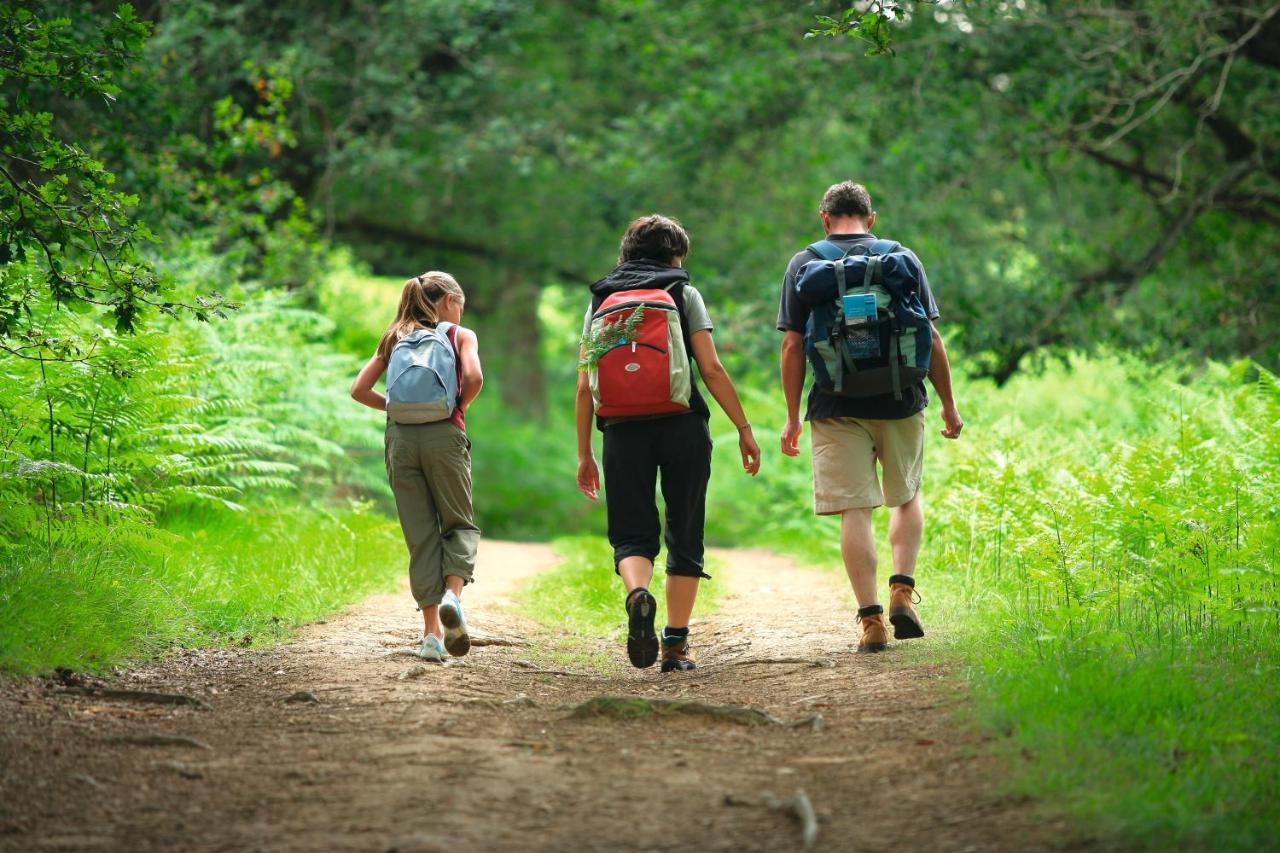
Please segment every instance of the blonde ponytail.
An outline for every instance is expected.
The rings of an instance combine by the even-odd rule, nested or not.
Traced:
[[[461,300],[465,299],[462,288],[450,274],[439,271],[429,271],[406,281],[403,287],[396,316],[382,337],[377,350],[377,355],[384,360],[389,360],[391,351],[400,339],[418,329],[432,328],[439,323],[439,307],[442,299],[453,297]]]

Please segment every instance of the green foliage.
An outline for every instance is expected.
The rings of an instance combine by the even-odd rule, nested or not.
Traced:
[[[381,489],[349,459],[347,448],[371,453],[381,446],[377,427],[352,409],[342,392],[354,367],[354,360],[333,354],[321,341],[333,327],[323,318],[295,308],[282,298],[264,296],[247,303],[238,322],[207,326],[176,322],[141,334],[105,340],[93,360],[69,362],[11,359],[0,364],[0,496],[20,509],[0,517],[0,529],[16,537],[31,535],[35,526],[51,527],[80,518],[147,518],[176,504],[213,503],[237,509],[237,495],[319,489],[326,492],[336,478]]]
[[[71,17],[43,17],[27,5],[6,4],[0,11],[0,178],[0,262],[17,261],[0,276],[0,346],[10,353],[30,356],[34,350],[54,350],[69,358],[83,355],[78,342],[51,338],[36,328],[23,328],[32,302],[39,298],[84,309],[94,305],[108,308],[118,331],[133,330],[142,307],[149,305],[171,311],[181,307],[200,313],[219,310],[220,301],[183,306],[164,296],[164,280],[142,254],[140,244],[154,238],[150,229],[132,217],[138,198],[115,187],[115,174],[65,133],[58,107],[81,100],[114,101],[123,92],[118,80],[138,58],[151,27],[135,18],[132,6],[122,4],[112,17],[95,26],[75,23]]]
[[[892,36],[891,25],[893,21],[901,19],[904,13],[904,6],[899,3],[872,0],[862,8],[848,8],[837,17],[822,15],[816,16],[817,26],[806,33],[805,38],[821,36],[835,37],[846,36],[868,42],[867,56],[893,55],[894,51],[891,46]]]
[[[1280,400],[1274,375],[1243,362],[1186,378],[1178,368],[1119,355],[1074,361],[1035,377],[1017,377],[1002,389],[961,378],[957,393],[968,427],[960,442],[947,442],[928,432],[925,475],[926,533],[919,574],[927,621],[949,631],[954,658],[968,669],[978,723],[1006,736],[1014,787],[1065,810],[1098,832],[1132,839],[1157,849],[1180,843],[1225,849],[1253,849],[1276,822],[1276,765],[1255,758],[1280,751],[1273,683],[1280,672],[1280,513],[1273,498],[1280,488]],[[709,532],[716,540],[773,545],[834,569],[840,566],[838,524],[811,516],[811,467],[767,453],[758,482],[739,487],[729,425],[717,421],[718,442],[708,509]],[[778,394],[752,395],[746,401],[752,422],[764,425],[784,410]]]

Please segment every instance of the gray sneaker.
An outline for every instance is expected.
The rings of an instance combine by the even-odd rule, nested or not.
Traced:
[[[417,655],[424,660],[434,662],[443,662],[445,658],[445,649],[440,639],[432,634],[426,634],[421,639],[421,644]]]
[[[468,653],[471,644],[462,604],[456,594],[450,590],[446,592],[440,605],[439,618],[445,629],[444,646],[451,655],[459,657],[464,656]]]

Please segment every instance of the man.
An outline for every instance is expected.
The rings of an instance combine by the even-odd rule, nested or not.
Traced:
[[[891,507],[890,534],[894,572],[890,577],[890,619],[897,639],[919,638],[925,633],[913,604],[915,568],[923,531],[923,506],[920,492],[927,394],[922,381],[902,388],[900,400],[894,393],[860,397],[838,396],[815,386],[809,394],[805,419],[812,424],[815,512],[820,515],[841,515],[841,547],[844,564],[859,607],[858,616],[862,629],[858,651],[882,651],[888,643],[888,629],[877,593],[877,556],[872,524],[872,509],[885,504]],[[805,330],[811,307],[800,299],[795,286],[803,265],[820,257],[809,248],[793,256],[785,271],[777,327],[784,335],[781,350],[781,376],[789,416],[780,438],[783,455],[798,456],[802,427],[798,410],[806,375]],[[864,186],[847,181],[829,187],[818,209],[829,241],[842,251],[861,252],[878,239],[871,233],[877,216]],[[937,329],[933,328],[928,377],[940,399],[945,438],[957,439],[964,424],[953,399],[948,355]],[[919,296],[931,325],[940,315],[921,265]]]

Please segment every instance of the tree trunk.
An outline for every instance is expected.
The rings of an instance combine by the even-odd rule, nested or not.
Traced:
[[[485,318],[485,333],[480,342],[482,357],[487,364],[493,365],[493,375],[499,385],[503,405],[513,414],[542,419],[546,413],[546,388],[540,356],[541,331],[537,313],[540,289],[522,268],[504,265],[498,270],[503,287],[493,300],[492,309]]]

